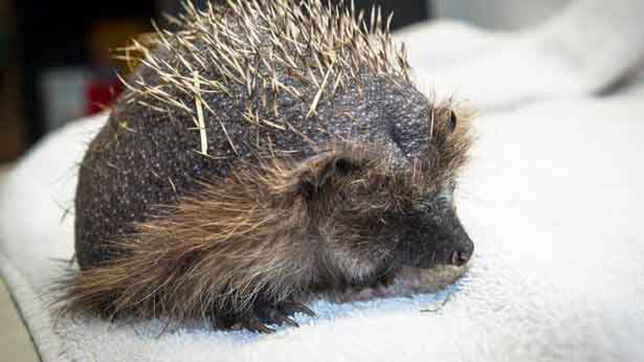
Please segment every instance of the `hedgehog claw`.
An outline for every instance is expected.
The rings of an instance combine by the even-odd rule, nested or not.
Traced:
[[[212,324],[215,329],[222,330],[241,330],[245,329],[253,332],[270,334],[276,331],[266,326],[257,314],[249,313],[248,314],[232,315],[227,315],[221,316],[212,320]]]
[[[266,326],[266,325],[255,318],[253,318],[247,321],[243,322],[242,323],[242,327],[252,332],[258,332],[268,334],[275,332],[276,331],[272,329]]]
[[[246,329],[253,332],[264,333],[268,334],[276,331],[265,324],[286,325],[294,327],[299,327],[298,323],[289,317],[296,313],[302,313],[311,316],[317,316],[314,312],[302,303],[296,302],[282,302],[272,303],[265,301],[256,301],[253,310],[246,313],[241,314],[223,315],[213,319],[212,324],[216,329]]]
[[[279,304],[279,308],[282,313],[286,315],[292,315],[299,312],[307,315],[312,317],[316,317],[316,313],[305,305],[299,302],[284,302]]]
[[[295,327],[299,327],[299,324],[290,318],[281,314],[277,315],[272,319],[279,325],[286,324]]]
[[[284,303],[279,303],[275,305],[271,304],[263,305],[256,306],[255,313],[260,319],[269,323],[273,323],[279,325],[285,324],[296,327],[300,327],[295,321],[288,317],[289,314],[285,312],[281,306]]]

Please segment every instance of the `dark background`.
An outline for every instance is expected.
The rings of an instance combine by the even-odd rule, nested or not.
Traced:
[[[125,45],[128,40],[139,33],[151,31],[150,20],[154,18],[162,22],[160,14],[180,12],[180,6],[178,0],[113,0],[101,2],[91,1],[81,2],[41,0],[0,0],[0,163],[13,160],[49,131],[70,120],[94,113],[105,107],[118,92],[119,86],[114,73],[124,65],[113,59],[110,50]],[[382,5],[385,15],[394,10],[392,28],[396,29],[430,17],[426,0],[385,1],[381,0],[356,0],[356,8],[369,10],[373,4]],[[202,7],[206,0],[195,0]]]

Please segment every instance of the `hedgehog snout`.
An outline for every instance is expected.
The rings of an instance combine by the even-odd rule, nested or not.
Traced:
[[[451,256],[450,258],[450,262],[452,265],[461,266],[467,263],[471,257],[471,253],[470,253],[463,251],[453,251]]]
[[[462,266],[466,264],[470,259],[472,254],[472,250],[439,250],[431,253],[430,260],[427,261],[430,266],[442,264],[458,266]]]
[[[452,265],[461,266],[465,265],[470,259],[473,254],[474,249],[474,245],[473,243],[467,234],[464,234],[464,240],[460,241],[458,246],[457,246],[456,250],[452,250],[449,256],[448,263]]]

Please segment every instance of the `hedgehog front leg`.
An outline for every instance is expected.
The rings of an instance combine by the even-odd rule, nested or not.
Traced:
[[[299,328],[299,324],[289,317],[297,313],[302,313],[313,317],[317,314],[302,303],[289,301],[275,303],[264,300],[257,300],[254,304],[251,310],[238,314],[230,314],[220,315],[212,322],[216,329],[246,329],[254,332],[267,333],[271,333],[275,330],[269,327],[265,324],[272,324],[281,325],[285,324]]]
[[[302,313],[311,316],[317,315],[309,308],[303,304],[298,302],[283,302],[273,303],[266,301],[257,301],[254,306],[254,313],[257,318],[264,323],[280,325],[286,324],[292,326],[299,327],[298,323],[289,317],[297,313]]]
[[[308,315],[312,317],[316,317],[316,313],[305,305],[299,302],[282,302],[278,303],[278,307],[282,313],[288,316],[292,315],[296,313],[300,313]]]
[[[213,317],[212,322],[214,328],[220,330],[235,330],[246,329],[253,332],[270,333],[274,331],[269,328],[257,317],[253,311],[247,311],[240,313],[218,313]]]

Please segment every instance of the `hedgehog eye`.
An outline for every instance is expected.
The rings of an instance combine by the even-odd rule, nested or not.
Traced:
[[[312,165],[310,170],[302,175],[300,181],[300,190],[305,194],[310,196],[319,192],[332,178],[345,176],[359,167],[358,166],[355,161],[348,158],[332,156],[327,161]]]
[[[319,174],[316,187],[319,187],[325,183],[331,178],[335,176],[344,175],[348,174],[352,170],[357,167],[351,161],[347,159],[339,158],[332,161],[321,170]]]
[[[456,128],[458,120],[457,116],[456,116],[455,112],[450,110],[449,123],[449,130],[450,134],[453,133]]]
[[[334,161],[334,170],[342,174],[347,174],[357,167],[353,163],[346,159],[338,159]]]

